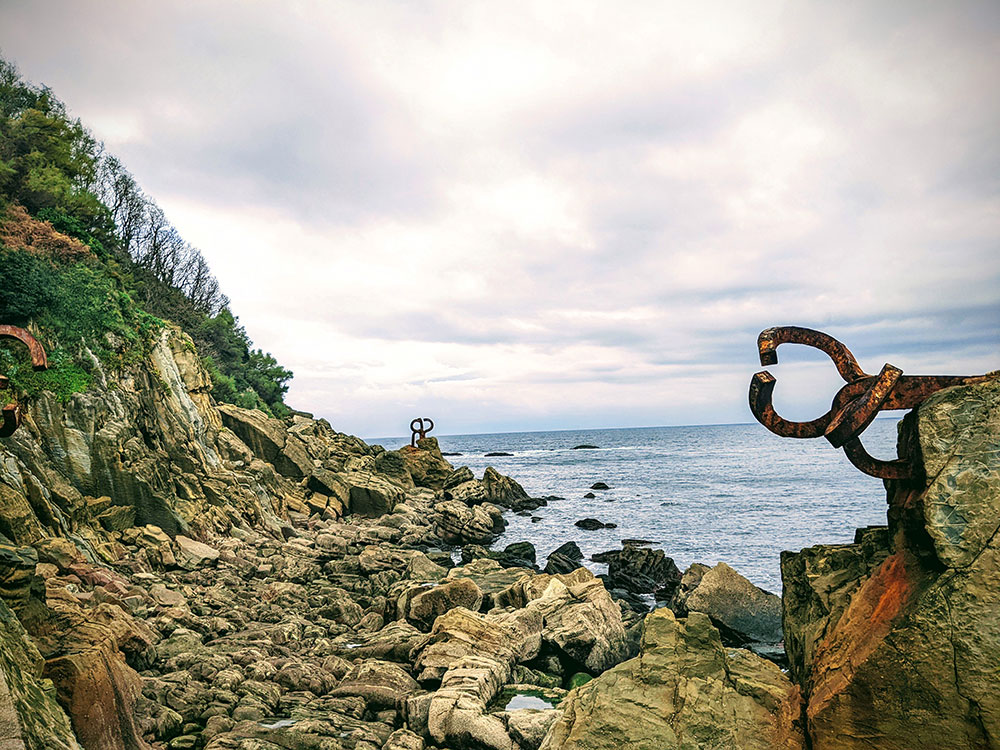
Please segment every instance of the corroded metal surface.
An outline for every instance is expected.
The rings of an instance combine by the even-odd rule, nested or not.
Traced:
[[[425,438],[427,433],[431,431],[434,427],[434,422],[429,418],[417,418],[412,420],[410,426],[412,434],[411,437],[411,447],[416,447],[417,440]]]
[[[29,332],[24,329],[5,324],[0,326],[0,338],[9,338],[22,342],[28,349],[31,357],[33,370],[47,370],[47,357],[43,347]],[[0,422],[0,437],[10,437],[21,423],[21,412],[16,400],[2,407],[2,422]],[[10,388],[9,378],[0,374],[0,391]]]
[[[788,326],[765,329],[758,337],[758,348],[761,365],[777,365],[777,347],[784,343],[796,343],[819,349],[831,357],[840,375],[846,383],[834,397],[831,409],[822,416],[805,423],[782,419],[771,405],[776,379],[766,370],[756,373],[751,380],[749,395],[750,410],[759,422],[779,436],[801,438],[825,437],[835,447],[842,448],[853,465],[866,474],[887,479],[911,479],[921,470],[912,462],[903,458],[887,461],[874,458],[864,449],[859,437],[880,411],[914,408],[935,392],[948,387],[983,382],[1000,376],[997,372],[979,376],[905,376],[899,368],[887,363],[877,376],[865,373],[847,347],[829,335],[812,329]]]

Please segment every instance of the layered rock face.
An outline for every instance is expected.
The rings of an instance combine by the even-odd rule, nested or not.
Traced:
[[[645,617],[640,655],[617,666],[571,693],[562,706],[563,712],[541,745],[542,750],[671,750],[675,748],[706,750],[799,750],[805,747],[800,722],[801,708],[799,692],[776,665],[742,649],[725,649],[708,616],[696,611],[679,621],[669,609],[660,609]]]
[[[407,617],[429,631],[437,616],[459,606],[486,607],[473,582],[459,577],[437,592],[423,592],[401,616],[394,585],[417,589],[444,577],[452,562],[435,527],[450,528],[455,539],[489,541],[504,527],[498,508],[489,503],[451,508],[444,495],[443,478],[454,477],[488,499],[506,500],[521,488],[493,471],[480,480],[453,468],[430,438],[416,450],[388,452],[336,432],[326,422],[297,416],[285,421],[211,400],[209,379],[189,339],[175,329],[166,329],[153,347],[148,361],[111,375],[94,363],[94,387],[62,404],[47,393],[31,404],[24,426],[0,444],[0,746],[14,750],[187,748],[260,746],[358,747],[413,746],[412,733],[396,732],[397,711],[408,694],[425,691],[409,674],[427,635],[406,622]],[[302,711],[302,717],[330,716],[319,731],[303,717],[269,728],[267,718],[326,696]],[[352,650],[331,644],[337,638],[367,648],[367,656],[346,661]],[[376,666],[387,658],[403,662],[396,670]],[[323,740],[353,732],[351,741]]]
[[[808,730],[814,750],[877,748],[903,750],[1000,747],[1000,501],[1000,380],[984,384],[946,390],[932,397],[901,423],[900,442],[903,450],[920,450],[926,475],[925,481],[888,483],[889,528],[860,529],[854,545],[821,546],[782,555],[785,641],[793,674],[807,697]]]

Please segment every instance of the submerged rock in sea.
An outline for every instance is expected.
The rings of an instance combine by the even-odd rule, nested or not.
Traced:
[[[889,482],[889,531],[863,530],[854,545],[821,546],[782,555],[786,641],[793,675],[807,695],[808,728],[814,750],[860,750],[874,747],[897,750],[994,748],[1000,735],[1000,693],[997,689],[1000,657],[1000,453],[1000,380],[984,384],[948,389],[933,396],[900,424],[900,443],[904,450],[919,449],[927,480]]]
[[[563,712],[541,744],[541,750],[668,750],[694,748],[701,750],[801,750],[805,745],[799,719],[801,712],[800,692],[775,665],[742,649],[724,649],[718,633],[706,615],[697,612],[680,621],[667,609],[658,609],[645,618],[639,656],[617,666],[571,692],[560,708]]]

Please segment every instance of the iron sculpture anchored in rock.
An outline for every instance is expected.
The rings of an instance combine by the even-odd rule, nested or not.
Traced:
[[[827,334],[812,329],[790,326],[767,328],[757,337],[761,365],[777,365],[777,347],[784,343],[795,343],[817,348],[829,355],[846,384],[834,397],[831,409],[820,417],[808,422],[796,422],[784,419],[777,414],[772,405],[772,395],[776,380],[766,369],[753,376],[749,392],[750,410],[760,423],[779,436],[799,438],[825,437],[836,448],[842,448],[853,465],[866,474],[885,479],[914,479],[922,470],[910,457],[905,456],[889,461],[876,459],[866,452],[860,440],[860,435],[882,410],[897,410],[915,408],[934,393],[948,387],[981,383],[1000,377],[1000,371],[980,376],[904,376],[899,368],[886,363],[878,375],[870,375],[864,372],[851,352],[845,345]]]
[[[21,342],[28,348],[31,357],[33,369],[37,371],[47,369],[47,358],[43,347],[29,332],[24,329],[9,325],[0,325],[0,338],[10,338]],[[16,397],[12,402],[3,406],[2,411],[2,423],[0,423],[0,437],[6,438],[13,434],[21,422],[21,411]],[[10,388],[9,378],[0,374],[0,390],[5,390]]]
[[[418,440],[424,439],[427,435],[434,427],[434,422],[429,418],[417,418],[412,420],[410,426],[412,433],[410,447],[416,447]]]

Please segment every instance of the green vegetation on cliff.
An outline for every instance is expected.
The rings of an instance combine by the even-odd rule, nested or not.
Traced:
[[[292,374],[269,354],[257,349],[235,317],[200,251],[186,242],[116,158],[105,153],[101,145],[47,88],[26,84],[12,64],[0,59],[0,322],[31,327],[50,353],[50,370],[33,373],[21,346],[0,344],[0,371],[8,375],[15,389],[30,396],[49,389],[64,399],[89,387],[96,359],[104,368],[119,369],[140,360],[165,319],[179,325],[195,342],[213,381],[213,394],[216,399],[280,416],[288,412],[282,400]]]

